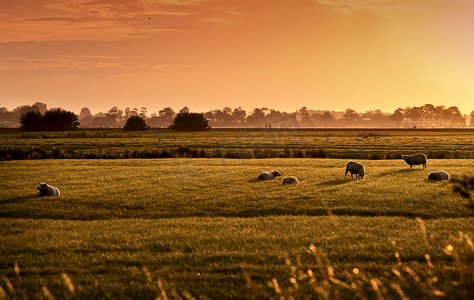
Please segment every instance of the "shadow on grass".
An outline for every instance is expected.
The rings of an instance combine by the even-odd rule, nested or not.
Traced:
[[[27,196],[23,196],[11,198],[3,200],[0,200],[0,204],[6,204],[19,203],[24,202],[33,198],[34,197],[38,197],[35,195],[29,195]]]
[[[277,178],[268,180],[261,180],[254,178],[255,179],[250,179],[246,182],[250,183],[265,182],[270,182],[279,181],[278,178],[277,176]]]
[[[400,175],[407,174],[419,171],[425,171],[427,170],[419,169],[413,169],[409,168],[407,169],[402,169],[394,171],[390,171],[379,173],[381,174],[376,175],[376,177],[381,177],[389,175]]]
[[[317,185],[324,186],[332,186],[344,184],[350,182],[350,177],[349,179],[345,178],[341,179],[336,179],[323,182],[322,182]]]
[[[372,217],[400,217],[430,219],[440,218],[440,215],[427,213],[419,213],[401,210],[382,211],[358,209],[348,209],[343,208],[339,209],[331,209],[330,214],[333,216],[349,216]],[[329,211],[323,208],[314,209],[302,211],[289,211],[284,209],[274,208],[262,210],[248,210],[237,213],[236,217],[242,217],[246,218],[251,217],[280,216],[329,216]],[[454,218],[459,218],[470,217],[470,214],[443,213],[441,217]]]

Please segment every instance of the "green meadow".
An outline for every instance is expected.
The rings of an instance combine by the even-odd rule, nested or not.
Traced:
[[[2,189],[0,196],[0,298],[107,298],[160,299],[287,298],[433,299],[446,298],[472,299],[473,295],[474,218],[466,200],[455,194],[451,183],[427,181],[430,171],[445,170],[452,176],[472,174],[474,159],[429,159],[427,171],[416,165],[412,170],[402,159],[382,160],[357,159],[366,167],[367,176],[359,180],[344,177],[346,159],[275,158],[271,159],[179,158],[157,159],[61,159],[0,161]],[[259,183],[254,179],[260,172],[277,170],[284,176],[296,176],[301,184],[281,186],[281,178]],[[39,181],[46,182],[61,189],[61,197],[36,197],[36,187]]]

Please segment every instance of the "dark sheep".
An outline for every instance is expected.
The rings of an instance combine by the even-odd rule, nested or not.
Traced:
[[[357,175],[358,176],[362,179],[365,175],[365,170],[362,164],[353,161],[349,161],[346,165],[345,179],[348,172],[352,173],[351,174],[351,178],[353,178],[353,174],[355,174],[357,179]]]
[[[403,155],[402,153],[402,158],[412,169],[413,165],[423,165],[423,169],[426,169],[427,167],[427,156],[424,154],[407,155]]]
[[[428,175],[428,179],[433,180],[449,180],[449,175],[446,171],[440,170],[442,171],[432,172]]]
[[[257,180],[270,180],[274,179],[279,176],[281,176],[281,175],[278,171],[274,171],[272,172],[264,172],[260,174],[257,176]]]

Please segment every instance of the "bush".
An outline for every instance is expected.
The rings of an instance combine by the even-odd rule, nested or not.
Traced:
[[[175,117],[174,122],[170,127],[172,129],[178,131],[205,131],[210,129],[212,127],[208,123],[208,121],[202,113],[197,113],[181,112]]]
[[[125,131],[144,131],[148,129],[149,127],[143,118],[139,116],[132,116],[128,118],[124,127],[123,127]]]

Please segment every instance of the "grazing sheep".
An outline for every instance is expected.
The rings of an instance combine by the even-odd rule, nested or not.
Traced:
[[[297,179],[297,178],[291,176],[289,177],[284,177],[282,180],[282,185],[291,184],[297,184],[299,183]]]
[[[37,192],[39,196],[60,196],[60,192],[58,188],[51,186],[50,186],[46,183],[39,183],[38,187],[37,188]]]
[[[363,139],[361,138],[355,138],[356,141],[363,141]]]
[[[367,134],[363,136],[364,140],[366,138],[369,138],[369,135]]]
[[[365,176],[365,170],[362,164],[353,161],[349,161],[346,165],[345,179],[348,172],[352,173],[351,174],[351,178],[353,178],[353,174],[356,174],[356,179],[358,175],[361,179],[362,178]]]
[[[257,180],[270,180],[274,179],[279,176],[281,176],[281,175],[278,171],[274,171],[272,172],[264,172],[260,174],[257,176]]]
[[[418,137],[414,137],[414,139],[421,139]]]
[[[440,170],[442,171],[432,172],[428,175],[428,179],[435,180],[449,180],[449,174],[445,171],[444,171]]]
[[[423,165],[423,169],[426,169],[427,165],[427,156],[424,154],[407,155],[403,155],[402,153],[402,159],[412,168],[413,165]]]

